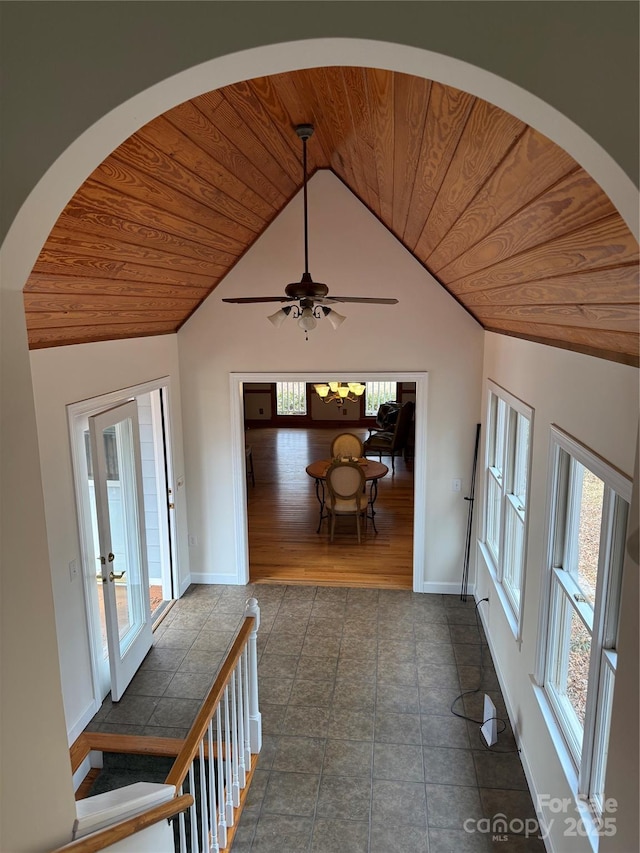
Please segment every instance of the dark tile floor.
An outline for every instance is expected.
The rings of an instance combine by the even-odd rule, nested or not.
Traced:
[[[426,853],[489,851],[540,853],[545,847],[537,837],[525,837],[521,823],[536,817],[488,649],[478,625],[473,601],[462,603],[458,596],[422,595],[406,591],[261,585],[254,587],[193,586],[171,610],[154,636],[154,646],[119,704],[106,700],[90,727],[102,731],[184,737],[241,620],[245,599],[255,594],[262,610],[258,646],[260,701],[263,723],[263,748],[232,848],[234,853]],[[479,721],[485,692],[490,695],[506,728],[491,751],[480,740],[479,725],[454,715],[450,706],[461,693],[481,687],[456,702],[455,710]],[[516,833],[492,837],[493,817],[503,815]]]

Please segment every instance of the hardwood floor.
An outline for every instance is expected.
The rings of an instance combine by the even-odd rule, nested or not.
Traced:
[[[338,519],[333,543],[329,542],[326,519],[318,534],[319,505],[316,498],[314,480],[306,474],[305,467],[313,461],[328,457],[332,438],[342,430],[334,428],[284,429],[264,428],[247,430],[246,439],[252,450],[256,485],[247,484],[250,580],[254,582],[412,589],[413,559],[413,462],[397,456],[393,475],[390,458],[383,457],[382,461],[389,466],[389,472],[379,483],[376,507],[377,535],[369,521],[363,542],[358,546],[353,518]],[[366,430],[354,428],[354,432],[364,439]]]

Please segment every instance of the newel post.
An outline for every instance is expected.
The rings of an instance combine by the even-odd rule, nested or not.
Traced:
[[[248,641],[248,673],[249,695],[249,722],[250,750],[255,755],[261,751],[262,739],[262,728],[261,715],[259,710],[258,691],[257,646],[257,633],[260,622],[260,610],[256,598],[251,598],[247,601],[244,613],[245,618],[251,616],[255,618],[254,626]]]

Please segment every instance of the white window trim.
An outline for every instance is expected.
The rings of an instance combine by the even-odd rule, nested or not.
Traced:
[[[495,589],[516,642],[521,643],[522,637],[526,579],[532,458],[534,426],[534,409],[489,378],[486,384],[485,415],[485,430],[483,478],[483,487],[482,491],[483,501],[481,541],[479,545]],[[505,587],[501,570],[490,547],[486,543],[487,532],[486,527],[486,516],[487,476],[491,476],[489,469],[490,437],[488,428],[491,418],[491,393],[503,401],[511,409],[529,420],[529,438],[527,458],[527,477],[523,535],[522,564],[522,578],[519,603],[516,607],[512,596]],[[504,558],[504,538],[505,514],[501,510],[499,561]],[[507,411],[507,422],[510,415]]]
[[[580,779],[580,766],[592,767],[594,737],[582,742],[586,752],[578,766],[567,744],[566,736],[558,721],[556,712],[545,688],[545,673],[551,603],[551,588],[554,577],[567,592],[567,581],[571,584],[572,578],[558,577],[560,573],[553,567],[556,551],[557,505],[556,496],[558,492],[560,475],[559,454],[563,450],[602,480],[606,486],[630,506],[632,490],[632,480],[555,425],[551,425],[547,492],[546,563],[542,579],[535,669],[532,679],[533,689],[563,770],[594,851],[598,849],[599,833],[599,817],[587,798]],[[604,633],[610,630],[611,602],[609,598],[594,615],[592,639],[600,647]],[[591,690],[585,716],[584,733],[600,723],[595,697],[598,691]],[[609,540],[607,540],[606,553],[600,557],[601,563],[607,565],[607,570],[598,572],[596,596],[600,598],[603,585],[609,582]],[[606,666],[615,670],[617,650],[601,649],[603,660],[600,671]],[[615,510],[608,511],[608,500],[604,501],[603,514],[607,511],[607,527],[609,531],[617,523]],[[578,603],[577,612],[584,622],[585,617]],[[596,661],[593,655],[591,664],[590,681]],[[569,506],[568,513],[575,511]]]

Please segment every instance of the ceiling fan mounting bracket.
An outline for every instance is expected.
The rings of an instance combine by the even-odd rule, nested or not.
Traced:
[[[314,126],[310,124],[301,124],[296,126],[295,131],[299,138],[303,140],[307,140],[313,135],[314,131]]]

